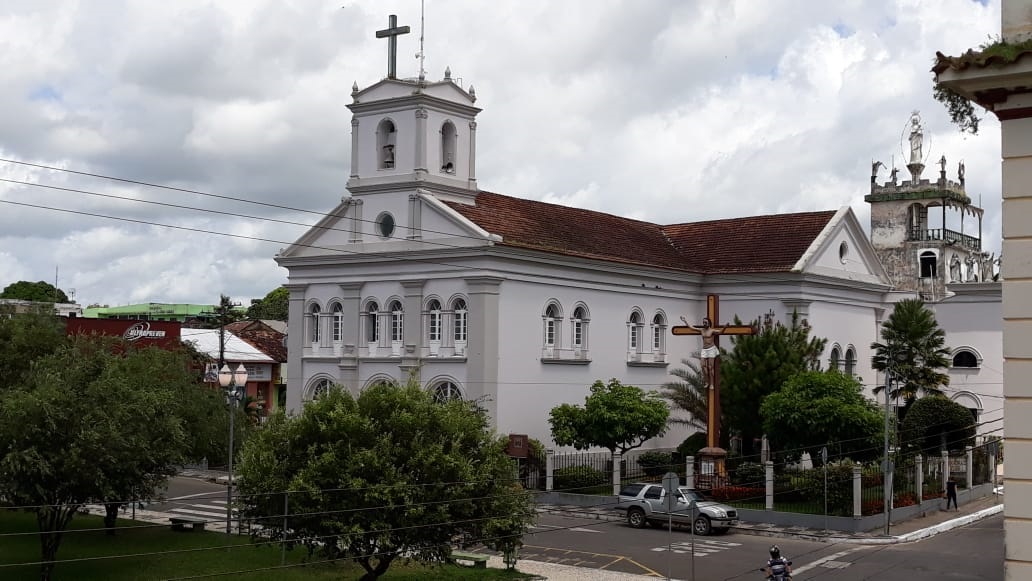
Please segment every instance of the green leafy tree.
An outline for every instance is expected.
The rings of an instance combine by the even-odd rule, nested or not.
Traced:
[[[621,384],[618,380],[612,379],[606,384],[599,380],[592,385],[583,407],[570,404],[563,404],[552,409],[549,418],[553,439],[557,445],[571,445],[577,449],[584,449],[596,446],[608,449],[612,453],[618,450],[623,453],[640,446],[647,440],[662,435],[665,431],[670,411],[666,402],[657,393],[645,391],[635,386]]]
[[[9,503],[35,507],[41,546],[41,578],[45,580],[51,577],[62,534],[80,506],[90,503],[104,503],[108,510],[105,520],[110,527],[122,501],[147,494],[166,479],[184,459],[187,427],[177,412],[180,396],[198,390],[181,354],[152,348],[137,350],[109,338],[80,336],[34,362],[24,387],[8,391],[0,401],[0,493]]]
[[[883,434],[883,418],[878,406],[863,395],[863,386],[854,378],[832,369],[826,372],[810,371],[800,373],[788,379],[778,391],[768,395],[760,407],[763,428],[775,450],[792,450],[790,456],[797,457],[807,450],[813,458],[818,458],[821,447],[829,446],[829,453],[858,460],[877,457],[880,452],[878,444]]]
[[[287,321],[289,312],[289,291],[284,287],[279,287],[269,292],[263,299],[252,300],[250,307],[247,310],[246,318],[252,320],[265,319],[283,321]]]
[[[285,539],[331,559],[347,558],[358,562],[366,572],[362,579],[370,581],[383,575],[398,557],[410,557],[430,562],[445,562],[457,538],[481,543],[512,556],[534,516],[531,496],[517,484],[512,460],[504,454],[508,440],[491,431],[489,419],[475,401],[452,400],[439,403],[413,380],[407,385],[379,384],[366,388],[357,397],[338,386],[306,405],[299,415],[274,414],[243,448],[239,468],[243,513],[259,521],[262,538]],[[285,526],[282,517],[286,501],[291,516]]]
[[[941,395],[943,387],[949,385],[950,378],[943,370],[950,365],[949,350],[945,345],[945,332],[939,327],[934,315],[920,299],[906,299],[896,304],[892,313],[883,324],[881,331],[882,342],[871,343],[875,353],[872,359],[872,367],[879,371],[890,370],[893,380],[889,395],[894,399],[902,398],[908,408],[919,395]],[[880,393],[885,386],[876,386],[873,392]]]
[[[22,313],[14,314],[13,307],[0,305],[0,390],[14,387],[23,384],[27,377],[32,362],[58,349],[66,340],[63,320],[53,314],[52,309],[41,307]]]
[[[670,373],[679,380],[664,383],[661,387],[661,395],[670,402],[674,409],[683,412],[686,416],[669,418],[670,423],[682,425],[702,431],[707,431],[708,411],[708,389],[700,367],[688,358],[681,361],[685,368],[675,368]]]
[[[810,337],[810,326],[794,312],[790,324],[786,325],[767,317],[756,335],[732,337],[733,350],[729,351],[721,350],[721,415],[727,422],[729,430],[737,431],[742,438],[743,452],[759,453],[758,447],[754,445],[763,435],[760,408],[767,396],[779,390],[789,378],[803,371],[818,369],[821,355],[827,343],[827,339]],[[725,442],[729,433],[725,433],[720,435]]]
[[[930,395],[916,400],[910,407],[900,426],[900,442],[903,449],[927,454],[942,450],[957,450],[973,444],[976,431],[976,423],[970,410],[942,395]]]
[[[68,303],[69,299],[65,292],[51,284],[44,281],[33,282],[25,281],[19,281],[6,286],[0,294],[0,299],[12,299],[51,303]]]

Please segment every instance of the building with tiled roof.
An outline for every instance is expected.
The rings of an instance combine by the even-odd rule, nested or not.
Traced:
[[[289,309],[287,407],[295,410],[333,383],[356,391],[379,381],[405,381],[411,376],[439,396],[479,400],[502,433],[526,434],[552,445],[547,413],[561,403],[582,403],[593,381],[611,379],[653,390],[673,379],[670,372],[700,349],[698,338],[674,336],[670,329],[682,318],[699,323],[708,313],[708,296],[719,295],[719,324],[733,320],[758,321],[768,317],[787,323],[796,312],[828,343],[824,362],[854,375],[873,387],[879,376],[869,367],[877,328],[898,299],[916,292],[895,293],[893,280],[851,208],[663,224],[480,190],[476,170],[477,114],[475,91],[447,75],[440,80],[386,78],[369,87],[353,89],[350,173],[346,196],[303,236],[275,257],[288,271]],[[688,434],[677,426],[648,446],[676,446]]]

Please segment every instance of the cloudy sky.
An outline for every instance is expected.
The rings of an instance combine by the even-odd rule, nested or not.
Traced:
[[[966,163],[968,193],[986,209],[985,246],[1000,248],[999,124],[988,117],[976,137],[958,132],[932,94],[931,64],[936,50],[955,55],[999,33],[999,1],[941,0],[860,1],[516,0],[426,0],[425,65],[430,80],[440,80],[447,65],[465,86],[474,84],[478,98],[478,181],[482,189],[665,223],[851,206],[866,225],[871,160],[902,166],[901,138],[911,110],[921,110],[931,162],[945,154],[953,178],[958,159]],[[351,85],[368,86],[386,75],[386,43],[373,36],[394,12],[414,33],[399,38],[399,77],[418,74],[419,0],[254,0],[228,1],[6,0],[0,8],[0,159],[0,248],[0,287],[19,280],[57,280],[79,303],[216,302],[222,292],[245,304],[286,281],[271,257],[305,229],[273,220],[311,224],[340,200],[349,171]]]

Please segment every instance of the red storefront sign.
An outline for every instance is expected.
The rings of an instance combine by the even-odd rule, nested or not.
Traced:
[[[90,319],[78,317],[66,319],[66,334],[70,335],[85,334],[91,334],[120,337],[135,345],[147,346],[151,345],[166,349],[175,349],[181,347],[181,323],[164,321],[149,321],[110,319]]]

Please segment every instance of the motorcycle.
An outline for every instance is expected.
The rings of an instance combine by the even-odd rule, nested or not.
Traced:
[[[785,567],[775,567],[771,574],[765,578],[769,581],[792,581],[792,576]],[[764,567],[759,569],[759,571],[766,573],[768,568]],[[785,562],[788,566],[792,565],[792,561],[788,560]]]

